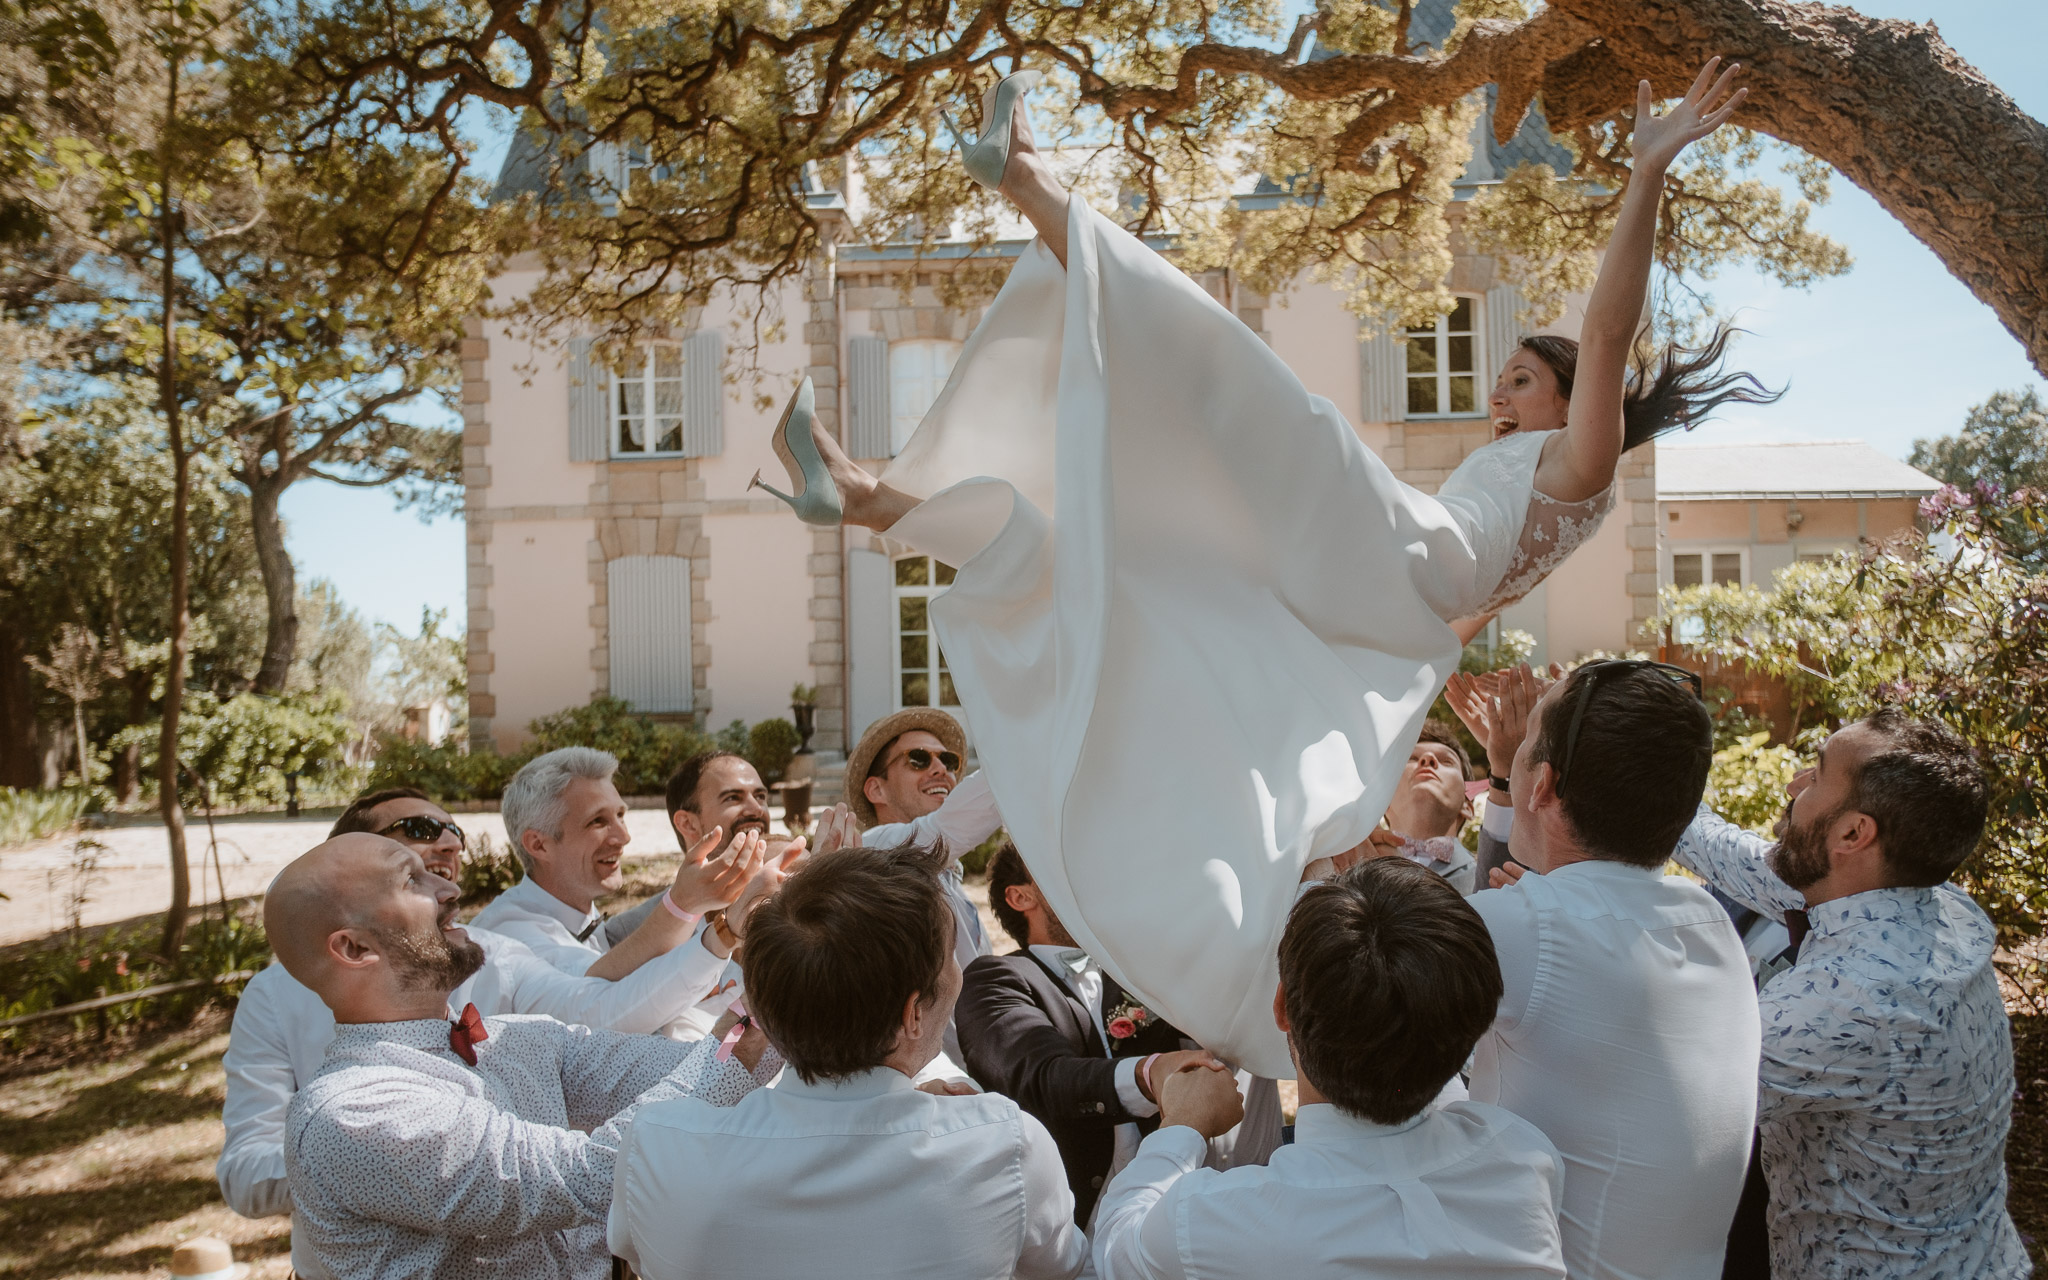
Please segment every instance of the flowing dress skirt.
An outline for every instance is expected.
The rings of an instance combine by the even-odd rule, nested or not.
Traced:
[[[1272,1017],[1277,945],[1305,863],[1361,843],[1387,806],[1422,721],[1461,652],[1447,621],[1495,603],[1520,546],[1542,434],[1517,435],[1481,449],[1431,497],[1397,480],[1327,400],[1311,395],[1256,335],[1154,252],[1075,199],[1066,270],[1040,242],[1028,249],[962,353],[948,386],[884,479],[904,492],[932,494],[887,535],[960,570],[930,612],[1007,828],[1058,918],[1118,980],[1211,1050],[1264,1076],[1291,1077],[1292,1063]]]

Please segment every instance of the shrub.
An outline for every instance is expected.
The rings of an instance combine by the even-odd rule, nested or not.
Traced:
[[[744,753],[765,781],[771,783],[782,780],[799,745],[799,735],[794,725],[786,719],[772,718],[756,723],[749,732],[747,749]]]
[[[501,842],[486,834],[477,834],[467,839],[460,875],[461,902],[466,906],[482,906],[524,878],[524,868],[508,843]]]
[[[26,844],[48,838],[77,824],[86,813],[99,807],[93,793],[76,787],[53,790],[22,790],[0,787],[0,847]]]
[[[673,769],[690,756],[713,746],[713,740],[690,724],[657,723],[632,711],[624,700],[599,696],[586,706],[565,710],[530,722],[534,755],[566,746],[590,746],[612,753],[620,761],[616,784],[622,795],[659,793]],[[744,725],[740,726],[739,752],[746,747]]]
[[[372,764],[365,784],[366,790],[399,785],[415,786],[443,803],[499,798],[512,775],[537,752],[529,749],[507,756],[490,750],[466,751],[458,744],[428,746],[400,737],[380,734],[378,754]]]
[[[1788,799],[1785,788],[1801,766],[1802,752],[1789,745],[1769,745],[1769,729],[1747,735],[1714,753],[1705,801],[1726,820],[1760,833],[1767,832],[1783,813]]]
[[[286,772],[299,771],[302,788],[347,782],[343,747],[353,736],[347,716],[346,697],[338,690],[298,692],[275,697],[245,692],[223,701],[203,689],[188,692],[179,723],[179,759],[189,774],[181,774],[182,787],[196,799],[200,795],[190,775],[203,779],[212,804],[220,808],[283,804],[286,797]],[[112,753],[138,746],[145,777],[156,775],[160,720],[124,728],[110,743]]]

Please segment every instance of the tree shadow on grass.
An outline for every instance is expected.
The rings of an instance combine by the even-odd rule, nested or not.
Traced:
[[[117,1242],[159,1225],[219,1204],[219,1190],[211,1178],[155,1178],[99,1188],[13,1195],[0,1205],[0,1234],[14,1280],[53,1280],[57,1277],[127,1271],[146,1272],[163,1264],[169,1249],[162,1244],[108,1252]],[[243,1260],[285,1252],[289,1246],[289,1226],[280,1218],[275,1235],[237,1246],[237,1257]]]
[[[222,1050],[194,1053],[215,1031],[199,1037],[175,1036],[147,1049],[133,1051],[140,1059],[129,1069],[111,1077],[74,1086],[63,1104],[54,1111],[30,1116],[0,1114],[0,1157],[21,1161],[83,1145],[118,1129],[161,1127],[220,1115],[223,1099],[218,1089],[192,1087],[201,1072],[218,1064]]]

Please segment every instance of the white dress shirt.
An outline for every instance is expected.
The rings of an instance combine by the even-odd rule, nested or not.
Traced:
[[[286,1110],[293,1094],[317,1073],[335,1033],[332,1013],[316,994],[274,962],[251,979],[237,1004],[223,1065],[226,1073],[225,1140],[215,1171],[224,1199],[237,1214],[254,1218],[291,1212],[283,1146]],[[509,938],[472,926],[467,933],[485,950],[486,964],[451,994],[452,1008],[474,1003],[482,1014],[545,1014],[565,1022],[636,1033],[658,1030],[687,992],[680,962],[652,962],[618,983],[564,973],[540,961],[528,948]],[[312,1257],[294,1257],[295,1271],[316,1280],[325,1274]]]
[[[447,1020],[340,1025],[320,1071],[293,1099],[288,1113],[285,1149],[296,1216],[311,1251],[333,1275],[353,1277],[561,1277],[565,1280],[605,1280],[611,1269],[603,1232],[619,1138],[637,1100],[653,1101],[694,1092],[710,1105],[731,1105],[755,1088],[756,1081],[734,1057],[721,1062],[708,1039],[687,1046],[665,1038],[572,1028],[546,1017],[490,1018],[473,1067],[451,1050]]]
[[[2026,1251],[2008,1214],[2004,1152],[2014,1089],[2010,1028],[1992,963],[1997,931],[1981,909],[1953,885],[1862,892],[1812,906],[1768,869],[1770,842],[1718,818],[1703,806],[1674,853],[1677,860],[1738,901],[1773,918],[1804,908],[1811,926],[1794,964],[1766,980],[1760,999],[1762,1024],[1760,1137],[1769,1201],[1773,1273],[1783,1276],[1917,1278],[2017,1276],[2028,1272]]]
[[[965,893],[959,858],[985,841],[1003,826],[991,788],[979,770],[961,780],[937,809],[908,822],[875,825],[862,832],[861,843],[867,847],[886,848],[910,845],[929,847],[942,842],[948,858],[941,882],[955,918],[954,952],[963,970],[975,958],[993,953],[976,907]],[[949,1051],[957,1058],[957,1046],[949,1043]]]
[[[601,913],[593,906],[581,912],[561,901],[528,877],[501,893],[474,918],[477,926],[514,939],[560,971],[581,977],[611,947]],[[692,1039],[705,1035],[737,994],[737,966],[708,952],[703,924],[692,937],[619,981],[622,986],[640,981],[650,996],[658,997],[665,1015],[661,1025],[673,1038]]]
[[[609,1226],[609,1246],[647,1280],[736,1277],[855,1280],[1068,1280],[1080,1271],[1086,1252],[1058,1151],[1044,1126],[1001,1095],[938,1097],[918,1091],[902,1073],[887,1067],[807,1085],[793,1071],[725,1111],[688,1098],[641,1107],[619,1152]]]
[[[1250,1277],[1400,1280],[1447,1276],[1564,1277],[1558,1218],[1566,1174],[1557,1152],[1536,1127],[1498,1107],[1459,1101],[1394,1126],[1379,1125],[1324,1103],[1299,1108],[1295,1142],[1273,1153],[1268,1164],[1220,1172],[1201,1168],[1206,1149],[1200,1134],[1185,1126],[1166,1126],[1146,1138],[1134,1160],[1104,1191],[1093,1252],[1101,1280],[1239,1280]]]
[[[1613,860],[1573,863],[1467,899],[1489,926],[1506,988],[1498,1018],[1477,1046],[1470,1097],[1499,1105],[1534,1123],[1560,1151],[1566,1165],[1561,1233],[1568,1267],[1575,1280],[1717,1280],[1722,1271],[1727,1234],[1745,1177],[1756,1112],[1756,996],[1742,943],[1726,913],[1698,884]]]

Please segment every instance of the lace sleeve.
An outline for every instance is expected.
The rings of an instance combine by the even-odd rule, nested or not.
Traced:
[[[1615,503],[1615,486],[1611,484],[1606,490],[1582,502],[1561,502],[1533,489],[1518,541],[1499,586],[1472,615],[1492,614],[1520,599],[1541,582],[1598,529]]]

